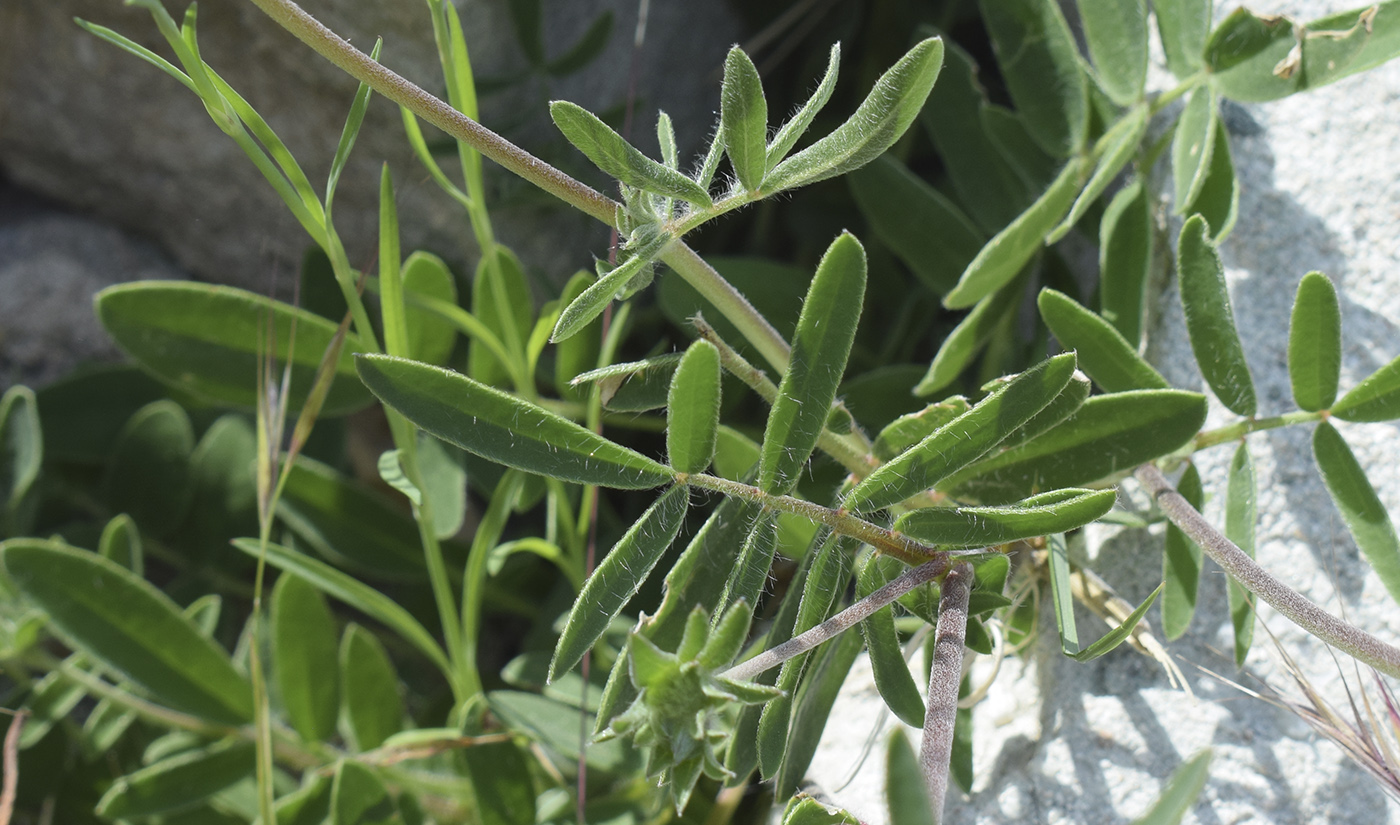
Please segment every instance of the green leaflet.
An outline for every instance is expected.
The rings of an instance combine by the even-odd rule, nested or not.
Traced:
[[[457,332],[451,323],[414,303],[413,296],[425,296],[456,304],[458,297],[455,281],[445,262],[430,253],[415,250],[402,265],[401,276],[404,291],[409,298],[404,310],[408,337],[408,353],[413,359],[440,365],[446,364],[455,344]]]
[[[1081,372],[1076,371],[1063,391],[1040,412],[1010,434],[999,446],[1004,451],[1025,443],[1051,430],[1067,419],[1081,407],[1091,394],[1092,382]]]
[[[1003,503],[1023,498],[1038,491],[1090,484],[1116,474],[1129,472],[1138,464],[1174,452],[1198,433],[1205,420],[1207,407],[1204,395],[1178,390],[1140,390],[1094,397],[1083,403],[1074,414],[1048,432],[969,467],[938,485],[944,489],[989,503]]]
[[[1060,166],[1058,159],[1045,152],[1032,135],[1023,116],[1016,111],[990,102],[981,106],[978,113],[984,132],[994,148],[1014,174],[1019,178],[1029,192],[1038,193],[1043,191],[1054,178]]]
[[[1053,400],[1066,386],[1075,370],[1075,355],[1067,353],[1046,360],[1004,383],[970,410],[942,427],[913,447],[883,465],[853,489],[841,504],[850,511],[867,512],[887,507],[922,492],[984,455]]]
[[[9,389],[0,400],[0,538],[29,532],[33,508],[38,500],[31,495],[43,464],[44,446],[36,395],[29,388],[17,385]]]
[[[281,570],[291,572],[305,579],[326,594],[388,626],[430,659],[445,673],[450,670],[446,656],[431,634],[405,609],[387,596],[322,562],[281,545],[268,543],[266,556],[267,562]],[[251,539],[236,539],[233,543],[236,548],[255,558],[261,555],[259,542]]]
[[[927,406],[922,410],[899,417],[880,431],[874,443],[873,452],[880,461],[888,461],[920,441],[970,408],[965,396],[957,395]]]
[[[1089,646],[1081,648],[1078,641],[1077,626],[1074,614],[1070,580],[1072,571],[1069,563],[1067,545],[1063,534],[1055,534],[1048,537],[1049,556],[1048,561],[1053,605],[1063,653],[1077,661],[1086,662],[1100,657],[1114,649],[1126,640],[1162,591],[1162,585],[1153,591],[1125,620]]]
[[[781,825],[857,825],[858,820],[849,813],[841,809],[829,807],[810,797],[799,795],[789,800],[782,814]]]
[[[1348,527],[1354,540],[1393,598],[1400,602],[1400,542],[1388,512],[1380,500],[1361,466],[1343,438],[1331,424],[1324,421],[1317,426],[1313,439],[1313,451],[1325,485]]]
[[[145,531],[156,536],[166,536],[180,526],[190,508],[192,497],[190,458],[194,448],[193,428],[187,413],[176,403],[167,399],[153,402],[137,411],[126,423],[108,460],[103,481],[103,500],[112,512],[129,513]]]
[[[1195,610],[1202,567],[1202,549],[1175,524],[1168,523],[1164,546],[1163,569],[1164,588],[1162,606],[1162,621],[1164,634],[1168,640],[1174,640],[1182,636],[1189,627]],[[1178,491],[1198,512],[1203,505],[1204,496],[1200,476],[1194,464],[1188,464],[1177,486]]]
[[[1067,295],[1046,287],[1041,291],[1037,302],[1041,315],[1063,349],[1078,352],[1078,366],[1106,392],[1118,392],[1135,389],[1165,389],[1169,387],[1165,379],[1140,356],[1112,325],[1080,305]]]
[[[941,812],[936,813],[932,810],[930,799],[925,789],[925,780],[919,760],[902,730],[897,728],[889,736],[886,751],[885,793],[890,825],[935,825],[941,818]]]
[[[461,375],[426,364],[380,355],[363,355],[357,363],[363,380],[379,398],[424,430],[444,440],[490,460],[530,472],[579,483],[631,489],[653,488],[670,480],[672,474],[666,467],[531,403],[486,386]]]
[[[1113,324],[1135,352],[1141,344],[1145,299],[1145,287],[1151,271],[1155,230],[1153,219],[1153,200],[1139,177],[1117,193],[1106,208],[1100,226],[1100,289],[1101,315]]]
[[[99,816],[114,820],[134,819],[176,810],[207,799],[252,774],[255,767],[252,744],[244,741],[229,740],[217,744],[184,752],[159,761],[117,780],[98,803],[96,811]]]
[[[610,270],[604,271],[605,265],[600,264],[600,277],[562,310],[550,340],[557,343],[570,339],[601,315],[605,308],[625,290],[629,283],[649,265],[671,239],[667,234],[660,233],[652,238],[642,241],[630,258]]]
[[[1314,412],[1330,408],[1336,400],[1341,362],[1341,320],[1336,291],[1330,280],[1320,272],[1310,272],[1300,281],[1292,310],[1289,330],[1288,351],[1289,374],[1294,400],[1302,410]]]
[[[1214,92],[1208,87],[1200,87],[1193,92],[1177,123],[1171,147],[1171,158],[1174,187],[1174,214],[1184,214],[1196,199],[1207,179],[1216,142],[1216,133],[1221,127]]]
[[[774,166],[764,181],[764,192],[770,194],[841,175],[865,165],[884,152],[901,137],[923,106],[940,71],[943,55],[943,44],[941,38],[930,38],[919,42],[879,79],[863,102],[845,123],[807,148]]]
[[[1400,357],[1397,357],[1359,383],[1332,407],[1332,413],[1340,419],[1355,422],[1377,422],[1400,418]]]
[[[284,795],[277,800],[275,809],[278,825],[323,825],[330,811],[332,781],[330,777],[318,774],[307,782],[303,787],[292,793]]]
[[[327,821],[328,825],[402,825],[403,821],[379,777],[369,768],[354,760],[342,760],[337,765],[332,787],[330,815]]]
[[[826,646],[826,652],[794,700],[794,711],[784,761],[777,776],[775,793],[780,796],[788,796],[795,792],[802,777],[806,774],[839,691],[862,647],[861,635],[846,632]]]
[[[1176,769],[1153,807],[1142,817],[1134,821],[1133,825],[1178,825],[1196,801],[1209,776],[1208,771],[1213,751],[1206,749],[1193,756]]]
[[[1200,216],[1196,215],[1187,220],[1182,229],[1178,245],[1178,280],[1189,337],[1201,373],[1220,401],[1233,412],[1248,418],[1256,413],[1257,405],[1253,382],[1236,327],[1225,280],[1224,271],[1215,244],[1210,240],[1209,228]]]
[[[1146,80],[1149,48],[1148,43],[1147,0],[1121,0],[1117,2],[1103,2],[1099,0],[1078,0],[1077,5],[1088,48],[1096,70],[1095,75],[1101,88],[1117,104],[1127,106],[1141,99]]]
[[[472,315],[501,342],[506,355],[513,360],[523,359],[528,334],[532,324],[532,299],[522,264],[514,253],[506,247],[497,245],[491,256],[483,256],[477,265],[472,284]],[[473,339],[468,352],[467,374],[477,381],[495,386],[510,386],[512,373],[509,365],[481,341]]]
[[[1131,110],[1113,126],[1103,139],[1106,143],[1092,174],[1075,201],[1068,215],[1048,237],[1046,243],[1058,242],[1097,201],[1136,153],[1146,131],[1148,120],[1148,107],[1140,104]],[[1094,6],[1107,7],[1114,4],[1095,2]]]
[[[134,521],[125,513],[112,518],[105,527],[100,539],[98,551],[100,555],[130,570],[139,577],[144,577],[144,551],[140,534]]]
[[[721,92],[720,126],[727,155],[743,188],[751,192],[760,188],[765,174],[770,167],[767,162],[767,105],[758,71],[746,53],[735,45],[726,56]]]
[[[248,682],[234,667],[226,652],[204,637],[169,598],[121,566],[95,554],[53,542],[34,539],[13,539],[0,545],[0,558],[8,575],[18,589],[48,614],[51,625],[69,646],[127,678],[170,707],[224,724],[242,724],[252,720],[252,696]]]
[[[790,360],[779,387],[779,394],[770,411],[763,440],[758,486],[769,494],[786,494],[794,488],[824,426],[842,377],[860,317],[866,282],[865,249],[853,235],[844,232],[827,249],[806,294],[793,342]]]
[[[681,527],[688,507],[688,488],[679,484],[670,488],[637,520],[600,563],[579,594],[566,622],[550,666],[550,682],[573,668],[637,591],[675,538]]]
[[[929,288],[941,294],[951,290],[964,269],[976,256],[985,239],[968,217],[953,203],[887,154],[848,176],[847,180],[861,210],[874,231]]]
[[[105,288],[94,299],[99,320],[120,346],[146,370],[170,384],[215,402],[251,407],[256,403],[257,386],[250,376],[256,375],[259,355],[267,346],[269,337],[278,361],[278,376],[293,344],[289,407],[298,410],[313,385],[316,369],[336,334],[336,324],[303,310],[237,288],[175,281],[141,281]],[[348,334],[322,415],[343,415],[365,406],[372,399],[355,378],[352,354],[365,348],[354,333]],[[266,330],[270,318],[273,331]]]
[[[741,601],[756,607],[767,582],[777,544],[777,524],[776,513],[772,511],[760,511],[750,525],[737,562],[728,577],[713,615],[717,617],[724,614],[734,605]]]
[[[712,200],[703,187],[683,175],[645,156],[594,115],[575,104],[565,101],[555,101],[550,104],[550,114],[556,125],[568,140],[601,170],[627,185],[645,191],[681,199],[705,207],[712,206]]]
[[[1257,517],[1257,484],[1252,459],[1246,442],[1242,441],[1234,454],[1229,470],[1225,500],[1225,517],[1224,534],[1249,556],[1254,558]],[[1231,578],[1228,582],[1227,592],[1235,639],[1234,656],[1238,668],[1242,667],[1252,643],[1254,628],[1254,596]]]
[[[379,747],[386,739],[401,730],[404,711],[397,674],[382,644],[373,634],[353,622],[345,628],[339,651],[339,667],[342,686],[343,714],[347,727],[348,739],[355,750],[363,752]]]
[[[667,404],[667,446],[670,465],[680,473],[702,473],[710,464],[715,452],[719,424],[720,402],[720,354],[714,345],[704,340],[696,340],[687,350],[672,379]]]
[[[891,608],[878,610],[860,624],[868,651],[876,686],[886,704],[905,724],[922,726],[925,715],[925,707],[920,689],[914,680],[899,643]],[[865,562],[857,576],[856,599],[862,599],[887,582],[880,573],[878,557],[872,555]]]
[[[807,102],[778,130],[766,149],[766,169],[770,170],[785,158],[788,153],[810,126],[813,120],[829,100],[836,84],[840,59],[840,42],[834,44],[830,50],[828,65],[823,77]]]
[[[1168,66],[1172,73],[1183,80],[1193,74],[1203,65],[1202,55],[1210,29],[1212,0],[1153,0],[1152,5]]]
[[[1006,320],[1007,316],[1015,311],[1024,291],[1027,272],[1023,270],[1021,276],[978,301],[972,309],[944,339],[925,376],[914,388],[914,394],[923,397],[931,396],[951,384],[961,374],[984,347],[993,334]]]
[[[1298,90],[1299,77],[1298,66],[1282,75],[1276,74],[1276,69],[1286,60],[1296,44],[1293,19],[1278,15],[1261,15],[1239,7],[1215,27],[1206,43],[1204,53],[1206,68],[1211,72],[1211,85],[1225,96],[1242,101],[1264,101],[1286,96]]]
[[[1113,490],[1096,491],[1068,488],[1037,495],[1005,507],[959,507],[918,509],[901,517],[895,522],[894,529],[930,544],[948,547],[983,547],[1075,529],[1098,519],[1112,509],[1116,495]]]
[[[328,741],[335,733],[337,714],[340,704],[340,690],[335,620],[319,591],[307,581],[292,573],[285,573],[279,577],[273,592],[271,615],[272,665],[282,705],[293,728],[308,742]]]
[[[956,287],[944,297],[944,306],[953,309],[970,307],[1012,280],[1043,244],[1051,231],[1067,213],[1080,189],[1085,160],[1077,157],[1068,161],[1058,176],[1033,204],[988,242],[964,271]]]
[[[1235,174],[1227,129],[1221,124],[1215,131],[1214,147],[1210,154],[1210,165],[1203,182],[1194,199],[1185,211],[1191,214],[1200,214],[1215,231],[1212,240],[1217,244],[1222,243],[1232,230],[1237,220],[1240,191],[1240,184]]]
[[[587,396],[587,389],[576,387],[570,383],[575,377],[597,366],[601,343],[601,319],[597,319],[585,327],[584,334],[576,334],[565,341],[559,342],[556,349],[555,366],[555,387],[562,397],[573,400],[584,400]],[[560,298],[559,306],[567,307],[590,286],[594,279],[585,271],[579,271],[572,276],[565,286]]]
[[[1011,97],[1038,144],[1054,157],[1066,158],[1076,153],[1085,143],[1089,114],[1088,85],[1073,36],[1056,2],[1052,0],[983,0],[979,5]]]
[[[503,741],[461,749],[459,757],[471,782],[481,825],[536,825],[536,812],[535,786],[531,772],[533,760],[528,761],[515,741]]]

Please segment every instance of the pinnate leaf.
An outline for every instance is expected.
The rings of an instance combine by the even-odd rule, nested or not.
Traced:
[[[712,206],[712,200],[702,186],[682,174],[648,158],[598,118],[578,105],[565,101],[555,101],[550,104],[550,114],[558,128],[571,143],[601,170],[627,185],[641,190],[688,201],[705,207]]]
[[[853,235],[845,232],[828,247],[807,292],[793,340],[792,354],[767,422],[762,449],[758,486],[768,493],[785,494],[794,488],[824,426],[842,377],[861,314],[866,280],[865,249]]]
[[[366,355],[358,362],[362,379],[379,398],[427,432],[480,456],[519,469],[572,482],[630,489],[653,488],[670,480],[672,471],[656,462],[531,403],[486,386],[461,375],[426,364],[380,355]]]
[[[632,526],[605,557],[583,587],[569,615],[550,666],[550,680],[572,669],[642,585],[680,530],[688,507],[688,487],[674,486],[665,492]]]

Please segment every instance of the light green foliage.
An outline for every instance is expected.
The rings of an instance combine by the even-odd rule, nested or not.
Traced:
[[[1047,288],[1041,291],[1037,303],[1042,317],[1063,348],[1077,352],[1079,367],[1106,392],[1118,392],[1135,389],[1167,389],[1168,385],[1164,378],[1141,357],[1113,326],[1063,293]]]
[[[670,465],[679,472],[690,473],[703,472],[709,465],[714,455],[718,431],[720,411],[720,363],[718,350],[711,343],[701,340],[692,344],[678,366],[672,380],[667,405],[667,447]]]
[[[554,101],[550,106],[550,112],[555,124],[569,141],[603,171],[625,184],[641,190],[686,200],[701,206],[709,207],[713,202],[701,186],[683,175],[647,157],[634,148],[596,116],[575,104],[564,101]]]
[[[339,661],[343,717],[349,742],[356,750],[365,751],[379,747],[385,740],[401,729],[404,710],[396,671],[383,646],[375,636],[356,624],[350,623],[341,638]]]
[[[1316,428],[1313,438],[1313,450],[1323,481],[1356,543],[1393,598],[1400,600],[1400,543],[1391,519],[1359,463],[1338,431],[1330,423],[1322,422]]]
[[[1336,291],[1329,279],[1320,272],[1310,272],[1300,281],[1292,310],[1288,344],[1288,367],[1293,396],[1300,409],[1308,411],[1318,411],[1331,407],[1336,399],[1341,362],[1341,320]]]
[[[1174,186],[1174,213],[1184,214],[1200,193],[1210,172],[1217,131],[1222,129],[1213,92],[1209,87],[1202,87],[1193,92],[1177,124],[1171,147],[1171,157]]]
[[[754,64],[743,50],[735,45],[726,56],[721,94],[720,129],[724,139],[725,149],[741,185],[747,190],[752,191],[762,187],[763,178],[769,167],[767,163],[767,107],[760,78]]]
[[[156,815],[180,809],[204,800],[250,775],[253,767],[252,748],[247,742],[226,741],[210,746],[189,750],[153,763],[147,767],[119,779],[99,801],[96,811],[100,816],[113,819],[127,819]]]
[[[1015,504],[1002,507],[964,507],[919,509],[907,514],[896,521],[895,529],[931,544],[953,547],[980,547],[1003,544],[1018,540],[1076,529],[1100,518],[1112,508],[1116,496],[1112,490],[1094,491],[1066,488],[1031,497]]]
[[[1218,250],[1209,235],[1209,228],[1200,216],[1193,216],[1183,225],[1178,244],[1178,280],[1192,349],[1202,374],[1215,394],[1228,409],[1242,416],[1253,416],[1257,405],[1253,382],[1236,326]]]
[[[1116,104],[1128,106],[1142,97],[1147,74],[1148,56],[1148,0],[1124,0],[1120,2],[1106,2],[1102,0],[1078,0],[1077,5],[1087,45],[1095,67],[1095,76],[1100,86]]]
[[[1254,557],[1257,520],[1257,483],[1251,455],[1246,442],[1241,442],[1231,461],[1225,494],[1225,515],[1224,534],[1249,556]],[[1252,643],[1255,619],[1254,596],[1235,580],[1231,579],[1228,586],[1228,598],[1235,639],[1234,656],[1237,667],[1242,667]]]
[[[1183,635],[1190,625],[1196,607],[1198,591],[1202,570],[1202,552],[1199,546],[1175,524],[1168,524],[1164,545],[1163,568],[1164,587],[1162,609],[1163,630],[1168,640],[1174,640]],[[1204,498],[1200,476],[1194,464],[1188,464],[1177,486],[1178,492],[1199,512]]]
[[[1085,141],[1089,116],[1088,82],[1080,64],[1073,37],[1058,4],[1052,0],[991,0],[979,4],[1013,100],[1021,111],[1032,136],[1045,151],[1056,157],[1068,157],[1078,151]]]
[[[271,610],[272,665],[282,703],[294,729],[307,741],[318,741],[331,738],[335,731],[341,691],[334,619],[323,597],[311,583],[289,572],[280,576],[273,592]]]

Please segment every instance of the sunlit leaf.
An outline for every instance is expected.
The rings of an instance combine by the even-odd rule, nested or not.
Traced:
[[[888,461],[920,441],[970,408],[965,397],[953,396],[935,404],[930,404],[922,410],[899,417],[881,430],[875,441],[873,452],[881,461]]]
[[[1360,382],[1332,406],[1332,414],[1343,420],[1357,422],[1377,422],[1400,418],[1400,357],[1397,357]]]
[[[1184,214],[1196,199],[1205,183],[1211,168],[1212,157],[1216,142],[1216,132],[1223,128],[1218,115],[1216,99],[1210,87],[1200,87],[1192,93],[1178,121],[1171,147],[1171,158],[1174,187],[1174,214]]]
[[[747,190],[752,191],[759,188],[769,167],[767,163],[767,105],[758,71],[747,54],[735,45],[726,56],[721,94],[720,128],[724,136],[726,152],[741,184]]]
[[[1336,291],[1330,280],[1320,272],[1310,272],[1300,281],[1292,310],[1289,332],[1288,353],[1289,374],[1294,400],[1305,411],[1319,411],[1331,407],[1336,399],[1341,361],[1341,320]]]
[[[1202,552],[1199,546],[1176,525],[1168,522],[1164,546],[1163,569],[1164,589],[1162,607],[1163,632],[1167,639],[1174,640],[1183,635],[1190,625],[1196,607],[1198,590],[1202,568]],[[1177,490],[1198,512],[1203,504],[1204,496],[1200,476],[1194,464],[1188,464],[1177,486]]]
[[[1212,0],[1153,0],[1152,5],[1168,66],[1172,73],[1183,79],[1195,73],[1203,64],[1202,54],[1210,31]]]
[[[1215,131],[1215,141],[1205,179],[1194,199],[1185,211],[1190,214],[1200,214],[1214,231],[1212,240],[1219,245],[1230,233],[1237,222],[1240,191],[1240,182],[1236,176],[1230,147],[1228,130],[1223,123]]]
[[[1057,3],[1052,0],[984,0],[979,6],[998,59],[998,64],[1017,109],[1024,117],[1034,137],[1044,150],[1057,157],[1069,157],[1084,145],[1088,124],[1088,85],[1073,36]]]
[[[1323,481],[1358,547],[1394,599],[1400,602],[1400,542],[1388,512],[1347,443],[1332,425],[1324,421],[1318,425],[1313,438],[1313,450]]]
[[[1169,386],[1165,379],[1138,354],[1113,326],[1066,295],[1053,289],[1046,288],[1041,291],[1037,302],[1041,315],[1063,349],[1077,351],[1078,366],[1106,392],[1118,392],[1135,389],[1165,389]]]
[[[1105,210],[1100,227],[1100,296],[1102,317],[1111,322],[1135,352],[1141,344],[1145,303],[1145,288],[1151,271],[1155,230],[1153,219],[1153,199],[1140,179],[1135,179],[1114,196]]]
[[[668,468],[531,403],[486,386],[461,375],[429,365],[381,355],[362,356],[358,366],[365,382],[373,392],[419,427],[444,440],[483,457],[515,468],[578,483],[637,489],[659,486],[672,478]]]
[[[1100,86],[1116,104],[1127,106],[1141,98],[1146,80],[1148,60],[1148,17],[1147,0],[1121,0],[1114,2],[1099,0],[1078,0],[1077,5],[1088,48],[1096,70],[1095,74]]]
[[[1246,443],[1242,441],[1233,456],[1229,470],[1225,500],[1225,517],[1224,534],[1249,556],[1254,557],[1257,519],[1257,484],[1252,459]],[[1242,667],[1252,643],[1254,627],[1254,595],[1231,578],[1228,583],[1228,599],[1234,632],[1234,656],[1237,666]]]
[[[1220,257],[1205,221],[1198,215],[1187,220],[1181,231],[1178,247],[1178,281],[1190,342],[1202,375],[1221,402],[1230,410],[1242,416],[1254,416],[1257,406],[1254,385],[1236,327]]]
[[[555,101],[550,104],[550,114],[556,125],[568,140],[601,170],[627,185],[645,191],[677,198],[707,207],[713,204],[705,189],[682,174],[648,158],[594,115],[575,104],[565,101]]]
[[[445,364],[452,352],[456,338],[456,329],[444,319],[414,304],[411,298],[419,294],[456,304],[457,292],[454,278],[444,262],[432,253],[416,251],[403,263],[401,275],[404,291],[409,297],[405,311],[410,357],[433,364]]]
[[[1073,488],[1066,488],[1034,496],[1011,505],[1000,507],[959,507],[919,509],[904,515],[895,522],[894,529],[930,544],[951,547],[983,547],[1075,529],[1098,519],[1111,510],[1115,500],[1114,490],[1093,491]]]
[[[1103,139],[1107,142],[1090,178],[1076,199],[1067,217],[1047,238],[1047,242],[1052,243],[1061,239],[1100,198],[1136,153],[1146,131],[1148,120],[1148,106],[1140,105],[1130,111],[1112,127]],[[1110,5],[1098,3],[1094,5]]]
[[[828,66],[820,82],[809,99],[775,134],[766,151],[766,168],[771,169],[783,160],[810,126],[812,121],[829,100],[836,84],[840,59],[840,46],[839,42],[832,45],[829,55]]]
[[[1209,776],[1208,771],[1213,751],[1206,749],[1193,756],[1176,769],[1153,807],[1142,817],[1134,821],[1133,825],[1178,825],[1187,812],[1195,803]]]

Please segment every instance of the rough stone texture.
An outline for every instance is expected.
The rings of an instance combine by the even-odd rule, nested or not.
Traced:
[[[240,150],[214,126],[197,98],[162,72],[75,27],[74,15],[114,29],[161,54],[170,55],[147,12],[112,0],[6,0],[0,4],[0,169],[17,183],[154,239],[197,277],[264,290],[273,269],[292,271],[310,240]],[[354,89],[352,80],[281,30],[246,0],[209,0],[198,7],[202,54],[276,129],[317,187],[322,187]],[[549,97],[567,98],[599,111],[622,104],[637,7],[635,0],[553,0],[545,4],[547,53],[558,56],[604,8],[613,10],[616,22],[606,54],[581,73],[547,83],[537,77],[482,98],[483,122],[559,162],[597,187],[608,183],[554,133],[544,106]],[[428,179],[405,145],[397,107],[376,98],[338,192],[335,220],[355,263],[370,257],[374,246],[379,163],[389,161],[398,181],[405,249],[427,247],[461,263],[475,260],[474,248],[462,212]],[[738,27],[721,5],[653,3],[641,65],[637,135],[650,136],[657,106],[671,110],[684,148],[697,146],[710,129],[718,96],[717,69]],[[539,208],[545,199],[488,163],[488,184],[498,236],[543,276],[560,281],[605,248],[608,233],[583,216]],[[426,7],[420,0],[351,3],[314,0],[304,7],[366,51],[383,35],[385,63],[434,92],[443,90]],[[510,77],[525,68],[503,0],[459,1],[478,79]],[[654,137],[638,141],[654,151]]]
[[[1299,720],[1195,670],[1194,664],[1236,677],[1228,652],[1233,647],[1222,573],[1207,561],[1198,613],[1189,635],[1169,647],[1180,660],[1198,699],[1169,688],[1161,667],[1127,650],[1084,666],[1058,655],[1052,628],[1027,660],[1008,660],[989,697],[975,712],[975,789],[970,798],[954,793],[946,809],[948,823],[1127,823],[1147,810],[1175,765],[1206,746],[1216,749],[1210,783],[1185,822],[1206,825],[1400,822],[1400,810],[1364,772]],[[1400,64],[1394,63],[1330,87],[1274,103],[1242,107],[1230,114],[1232,149],[1243,188],[1240,221],[1221,253],[1264,416],[1293,410],[1286,368],[1287,326],[1292,297],[1302,274],[1317,268],[1340,288],[1344,331],[1343,391],[1400,353]],[[1400,610],[1358,553],[1321,483],[1311,456],[1311,427],[1294,427],[1249,437],[1259,481],[1258,557],[1265,566],[1314,600],[1383,638],[1400,640]],[[810,777],[836,799],[871,824],[886,822],[880,791],[883,737],[855,780],[845,784],[865,742],[882,723],[868,668],[856,669],[837,708]],[[1129,600],[1141,600],[1155,586],[1160,568],[1160,533],[1095,529],[1090,534],[1097,569]],[[1327,698],[1346,708],[1342,675],[1354,690],[1359,679],[1351,665],[1265,606],[1259,616]],[[1174,286],[1162,284],[1149,356],[1175,386],[1201,389]],[[1391,513],[1400,514],[1400,465],[1394,460],[1400,428],[1393,424],[1339,425]],[[1218,525],[1223,519],[1219,499],[1232,448],[1221,447],[1198,456],[1208,492],[1218,495],[1205,512]],[[1267,636],[1260,628],[1247,667],[1294,696]],[[1305,19],[1356,5],[1297,1],[1269,8]],[[1082,616],[1081,635],[1101,633],[1103,625]],[[1214,405],[1211,425],[1227,420],[1228,413]]]

